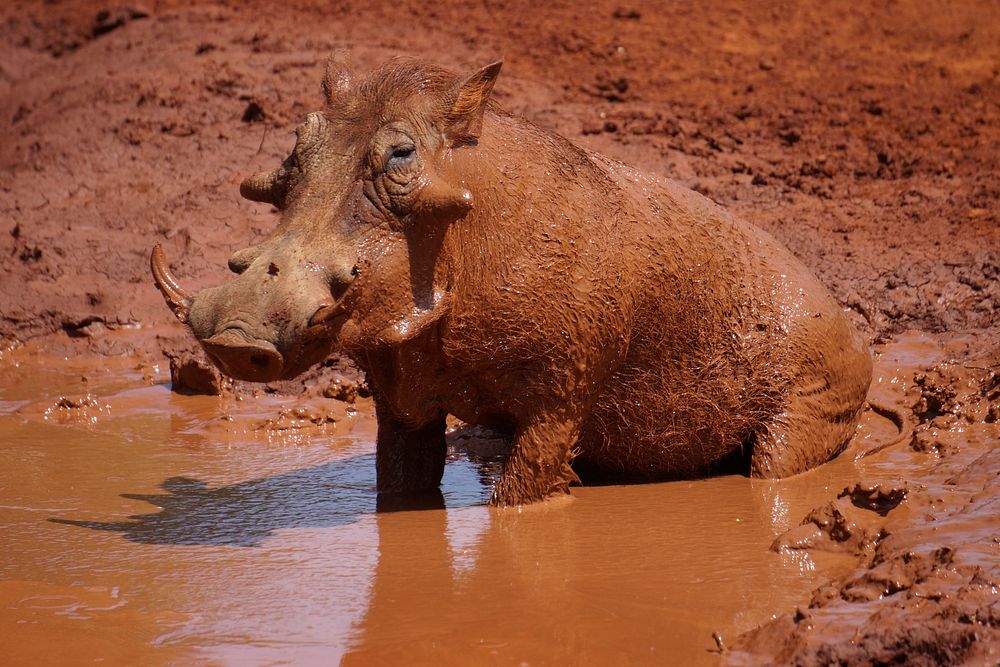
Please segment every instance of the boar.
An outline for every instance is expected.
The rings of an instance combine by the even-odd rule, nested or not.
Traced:
[[[499,506],[527,503],[567,492],[580,473],[608,478],[652,480],[709,474],[724,462],[741,462],[752,476],[775,478],[800,473],[837,455],[852,436],[871,378],[871,356],[839,306],[811,272],[770,235],[728,214],[710,200],[680,185],[575,146],[566,139],[503,110],[490,98],[501,62],[462,76],[415,59],[393,59],[361,78],[338,58],[332,58],[322,81],[325,105],[298,126],[295,149],[275,171],[250,176],[239,187],[243,197],[277,207],[281,221],[264,243],[235,252],[228,262],[237,279],[191,295],[174,278],[159,247],[150,256],[155,282],[178,319],[186,323],[217,366],[234,378],[260,382],[293,377],[336,350],[348,355],[364,371],[373,394],[377,423],[377,487],[380,494],[414,493],[437,488],[444,468],[446,415],[493,428],[512,439],[510,453],[490,500]]]

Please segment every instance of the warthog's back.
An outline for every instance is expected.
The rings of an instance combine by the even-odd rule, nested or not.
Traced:
[[[580,463],[610,472],[656,476],[702,473],[743,445],[764,450],[769,426],[788,413],[803,396],[811,396],[809,407],[824,438],[835,442],[818,454],[799,457],[792,472],[783,467],[777,474],[796,473],[833,455],[849,437],[870,381],[869,353],[829,293],[803,264],[767,233],[732,217],[710,200],[676,183],[652,177],[596,155],[595,159],[649,216],[623,241],[637,244],[632,254],[648,261],[635,269],[645,277],[635,311],[628,356],[621,368],[610,378],[582,438]]]

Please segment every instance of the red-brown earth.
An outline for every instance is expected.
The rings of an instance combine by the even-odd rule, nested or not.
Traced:
[[[1000,505],[1000,328],[1000,7],[995,2],[743,3],[726,0],[687,4],[521,2],[455,3],[161,1],[120,6],[97,1],[35,2],[13,0],[0,9],[0,344],[8,357],[25,342],[62,355],[136,359],[139,364],[170,358],[175,390],[250,394],[255,388],[228,383],[205,365],[154,289],[147,269],[151,244],[162,241],[178,275],[193,289],[222,281],[228,254],[263,237],[275,223],[274,210],[239,199],[238,182],[249,172],[278,164],[292,143],[289,130],[318,105],[321,65],[330,50],[346,48],[362,70],[397,54],[417,55],[460,70],[505,58],[495,95],[502,105],[587,147],[685,183],[776,235],[822,278],[881,356],[874,394],[903,408],[915,436],[867,457],[899,483],[859,479],[801,518],[803,525],[775,538],[774,550],[849,553],[857,569],[831,578],[796,609],[774,608],[775,620],[739,637],[719,637],[721,658],[735,663],[908,664],[996,663],[1000,654]],[[267,386],[266,393],[353,399],[358,388],[349,365],[335,358],[303,380]],[[60,411],[90,410],[70,397]]]

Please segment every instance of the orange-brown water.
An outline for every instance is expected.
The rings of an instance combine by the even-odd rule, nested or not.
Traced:
[[[29,346],[0,356],[0,641],[7,664],[263,664],[622,664],[635,663],[714,664],[713,631],[728,639],[806,601],[812,588],[855,564],[848,557],[769,551],[771,541],[864,472],[865,461],[846,456],[809,473],[779,483],[728,476],[693,482],[575,488],[572,497],[518,510],[493,510],[484,506],[495,468],[474,463],[457,448],[449,458],[442,487],[446,509],[377,512],[374,485],[374,420],[365,402],[352,409],[334,400],[181,396],[170,391],[165,370],[130,357],[55,359]],[[892,435],[891,424],[869,412],[862,428],[869,438]]]

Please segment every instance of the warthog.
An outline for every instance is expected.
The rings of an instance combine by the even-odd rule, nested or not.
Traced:
[[[296,148],[274,172],[253,175],[240,185],[244,197],[278,207],[281,221],[265,242],[232,254],[228,266],[239,278],[191,296],[176,282],[158,246],[150,259],[156,283],[176,315],[187,323],[214,362],[233,377],[257,382],[293,377],[338,349],[363,368],[373,393],[378,424],[376,465],[379,493],[408,493],[437,488],[444,470],[446,414],[496,429],[511,437],[511,450],[491,501],[503,505],[523,503],[566,492],[581,472],[643,481],[705,474],[724,461],[745,461],[751,475],[774,478],[799,473],[836,455],[851,438],[871,378],[871,356],[837,304],[809,270],[768,234],[730,215],[709,200],[674,182],[649,175],[585,149],[500,109],[490,98],[501,62],[461,76],[421,61],[395,58],[361,79],[337,59],[331,59],[322,84],[326,105],[298,126]]]

